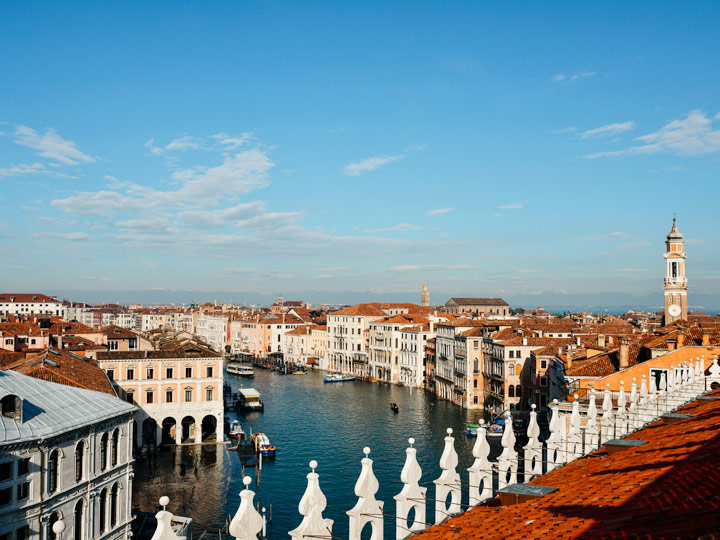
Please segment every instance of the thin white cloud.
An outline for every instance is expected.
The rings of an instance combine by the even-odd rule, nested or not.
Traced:
[[[636,122],[628,121],[621,123],[614,123],[605,125],[594,129],[588,130],[579,134],[580,138],[584,139],[606,137],[622,133],[634,129]]]
[[[398,161],[404,158],[404,155],[398,155],[394,156],[378,156],[370,157],[360,161],[351,163],[345,166],[343,170],[344,174],[350,176],[358,176],[363,173],[375,170],[390,163]]]
[[[526,206],[524,200],[523,202],[513,203],[501,205],[497,206],[497,209],[508,210],[513,210],[522,209]]]
[[[569,127],[568,127],[552,131],[553,134],[560,134],[573,132],[577,131],[577,127],[573,126]]]
[[[470,265],[447,265],[433,264],[431,265],[401,265],[390,267],[388,270],[392,272],[425,271],[432,270],[434,271],[439,270],[462,270],[475,268]]]
[[[32,148],[38,151],[38,155],[51,159],[66,165],[75,165],[81,162],[89,163],[97,161],[94,158],[80,151],[75,142],[64,139],[60,136],[51,128],[46,129],[45,134],[40,134],[30,127],[18,125],[14,132],[14,143]]]
[[[90,238],[89,234],[81,232],[69,232],[65,233],[55,232],[40,232],[32,234],[33,237],[49,238],[54,239],[68,240],[75,241],[87,240]]]
[[[437,216],[446,214],[455,210],[455,208],[440,208],[438,209],[434,209],[427,211],[425,215],[428,216]]]
[[[374,229],[366,229],[365,232],[368,233],[392,232],[395,231],[418,230],[422,228],[421,227],[407,223],[401,223],[390,227]]]
[[[0,177],[7,177],[34,174],[53,174],[53,171],[48,171],[42,163],[34,163],[32,164],[28,164],[12,165],[8,167],[0,168]]]
[[[592,77],[596,75],[597,73],[593,71],[583,71],[570,74],[561,73],[557,74],[552,77],[552,81],[556,83],[564,82],[569,83],[575,82],[581,79]]]
[[[720,152],[720,130],[713,128],[713,123],[720,120],[720,113],[710,118],[702,111],[694,110],[681,119],[671,121],[657,131],[634,139],[641,144],[617,151],[599,152],[585,156],[589,159],[605,157],[628,155],[648,155],[663,153],[685,156],[701,156]]]

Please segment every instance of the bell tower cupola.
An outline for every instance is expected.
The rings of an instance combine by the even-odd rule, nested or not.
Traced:
[[[687,278],[685,272],[686,253],[684,251],[684,241],[683,236],[677,229],[676,219],[673,217],[673,226],[666,238],[666,251],[664,255],[666,263],[666,271],[664,283],[664,297],[665,303],[664,324],[667,325],[679,319],[687,319]]]

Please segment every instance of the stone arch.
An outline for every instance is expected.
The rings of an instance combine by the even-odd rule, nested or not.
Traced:
[[[77,502],[74,508],[73,515],[73,540],[84,540],[85,503],[84,499],[80,498]]]
[[[58,540],[58,535],[54,532],[52,528],[55,522],[62,520],[62,514],[58,511],[54,511],[51,515],[48,521],[48,532],[47,536],[48,540]]]
[[[75,481],[78,482],[82,481],[85,477],[85,459],[87,454],[86,450],[87,446],[84,440],[80,440],[77,444],[75,448]]]
[[[181,420],[181,424],[180,426],[182,430],[181,435],[181,441],[184,442],[195,441],[196,423],[195,418],[191,416],[186,416]]]
[[[162,422],[161,444],[174,444],[176,437],[176,425],[177,423],[174,417],[166,417]]]
[[[201,441],[207,441],[212,440],[217,437],[217,429],[218,425],[217,418],[212,415],[207,415],[202,419],[201,428]]]
[[[151,444],[153,445],[157,445],[157,423],[155,419],[150,416],[143,421],[142,426],[142,441],[144,446]]]

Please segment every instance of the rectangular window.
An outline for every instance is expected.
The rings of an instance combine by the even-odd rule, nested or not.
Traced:
[[[192,390],[190,389],[186,389],[185,392],[185,402],[191,402],[192,400]]]
[[[213,366],[206,366],[206,377],[211,378],[213,377]]]
[[[166,403],[172,403],[173,401],[173,391],[171,390],[166,390]]]
[[[29,482],[25,482],[17,485],[17,499],[18,501],[27,499],[29,496],[29,490],[30,484]]]
[[[0,463],[0,482],[12,479],[13,478],[12,473],[12,467],[13,463],[11,462]]]
[[[126,401],[129,403],[134,404],[135,402],[134,397],[134,393],[132,392],[127,392],[126,395]]]
[[[185,377],[188,378],[192,378],[192,367],[186,367],[185,370]]]
[[[18,529],[17,528],[16,535],[16,540],[29,540],[30,536],[30,530],[29,526],[25,526]]]
[[[154,368],[152,367],[148,367],[146,370],[146,377],[149,381],[150,380],[154,379]]]
[[[146,404],[152,404],[154,401],[154,396],[152,391],[147,391],[146,394]]]
[[[109,368],[106,373],[107,373],[108,378],[112,381],[114,380],[114,370],[113,368]]]
[[[0,490],[0,506],[4,506],[9,505],[12,501],[12,488],[11,487]]]
[[[547,367],[547,360],[545,359],[541,359],[540,364],[540,368],[542,369],[546,369]]]
[[[127,380],[134,380],[134,367],[128,367],[127,370]]]
[[[168,379],[172,379],[173,377],[173,368],[171,367],[167,367],[166,370],[166,378]]]
[[[547,376],[541,376],[540,379],[540,386],[542,387],[546,387],[547,385]]]
[[[213,390],[212,388],[208,388],[207,390],[206,388],[206,401],[212,401],[213,399]]]
[[[20,459],[17,463],[17,472],[18,476],[21,476],[25,475],[29,473],[30,463],[30,458],[23,458],[25,459]]]

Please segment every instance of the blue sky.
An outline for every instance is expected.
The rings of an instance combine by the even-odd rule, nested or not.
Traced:
[[[455,294],[508,295],[544,291],[649,293],[662,287],[664,240],[675,212],[686,239],[691,290],[716,294],[720,285],[717,207],[720,172],[720,5],[712,2],[520,2],[515,4],[464,2],[153,2],[141,3],[5,2],[0,5],[0,194],[1,288],[17,291],[64,289],[90,290],[183,289],[218,291],[419,291],[422,284]]]

